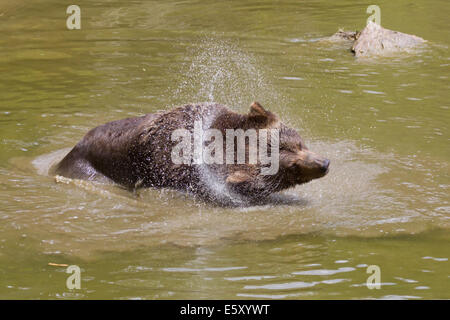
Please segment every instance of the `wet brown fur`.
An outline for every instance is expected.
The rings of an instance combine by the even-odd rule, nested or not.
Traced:
[[[130,189],[153,187],[158,188],[168,188],[191,192],[209,200],[222,202],[231,201],[236,197],[253,201],[266,197],[272,193],[280,191],[325,175],[328,169],[328,160],[309,151],[296,131],[284,125],[276,115],[264,109],[258,102],[251,104],[250,113],[243,115],[235,112],[222,105],[216,104],[207,104],[185,105],[163,113],[149,114],[142,117],[130,118],[107,123],[91,130],[85,136],[56,167],[55,173],[66,177],[89,180],[112,181]],[[185,128],[192,132],[195,120],[201,120],[210,128],[219,129],[225,138],[225,129],[278,129],[280,133],[280,167],[277,175],[260,175],[261,164],[202,165],[207,170],[201,170],[200,165],[174,164],[171,160],[171,151],[178,142],[171,140],[171,133],[176,129]],[[205,180],[212,179],[227,190],[227,197],[212,189],[210,183]]]

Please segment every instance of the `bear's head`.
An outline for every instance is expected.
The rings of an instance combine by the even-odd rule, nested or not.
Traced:
[[[278,137],[277,145],[278,149],[278,161],[277,170],[271,175],[261,177],[261,164],[259,161],[257,166],[244,166],[234,167],[229,174],[227,179],[227,183],[244,193],[248,187],[255,187],[256,181],[260,180],[261,189],[270,189],[270,192],[274,192],[289,188],[298,184],[302,184],[324,176],[328,173],[330,161],[327,159],[309,150],[296,130],[287,126],[281,122],[277,115],[263,108],[258,102],[253,102],[250,108],[250,112],[244,116],[244,129],[254,128],[261,134],[261,129],[265,129],[269,132],[275,129]],[[272,145],[269,133],[267,133],[267,147],[270,151]],[[247,150],[247,155],[251,151]]]

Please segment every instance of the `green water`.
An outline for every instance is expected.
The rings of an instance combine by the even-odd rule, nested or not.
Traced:
[[[340,29],[359,30],[365,26],[367,2],[331,1],[77,1],[81,9],[81,30],[66,30],[66,4],[53,0],[11,2],[0,0],[0,298],[13,299],[133,298],[152,299],[242,299],[251,298],[286,299],[389,298],[450,298],[450,242],[449,53],[449,1],[379,1],[382,26],[427,38],[427,45],[413,53],[378,59],[356,60],[349,51],[349,43],[330,43],[323,39]],[[213,101],[226,104],[242,113],[255,100],[281,116],[282,120],[299,130],[310,149],[331,159],[330,173],[326,177],[285,192],[295,201],[259,207],[241,208],[220,208],[194,201],[190,197],[172,191],[144,190],[134,195],[117,187],[72,181],[57,181],[47,174],[48,168],[65,154],[89,129],[109,121],[165,109],[190,102]],[[81,269],[81,289],[67,289],[65,268],[48,263],[78,265]],[[381,289],[369,290],[366,285],[368,265],[378,265],[381,271]]]

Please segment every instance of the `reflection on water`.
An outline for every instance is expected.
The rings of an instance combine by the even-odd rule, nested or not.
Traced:
[[[36,5],[8,5],[0,25],[5,32],[0,42],[5,49],[0,55],[0,221],[0,273],[0,297],[11,298],[270,298],[376,298],[393,299],[448,298],[449,188],[448,40],[447,19],[437,9],[442,3],[431,6],[420,0],[408,8],[382,0],[383,20],[388,28],[418,35],[430,40],[430,45],[419,53],[371,61],[354,60],[345,44],[320,41],[343,26],[353,30],[365,23],[365,9],[346,1],[335,5],[324,1],[275,5],[268,1],[210,5],[206,2],[146,1],[129,3],[78,4],[86,14],[79,33],[64,30],[65,7],[48,0]],[[107,121],[146,113],[189,102],[212,101],[223,103],[243,113],[254,99],[259,101],[300,132],[310,148],[332,160],[331,171],[326,177],[269,198],[266,205],[238,208],[219,208],[171,190],[142,190],[133,194],[119,187],[51,176],[48,171],[89,129]],[[65,288],[65,269],[47,263],[76,264],[82,268],[82,290],[71,292]],[[366,284],[368,265],[381,267],[382,290],[368,290]],[[405,11],[415,22],[393,15]]]

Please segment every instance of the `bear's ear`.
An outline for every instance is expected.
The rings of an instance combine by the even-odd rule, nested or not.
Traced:
[[[264,109],[259,103],[255,101],[251,104],[250,109],[248,116],[248,117],[251,122],[259,127],[267,128],[272,126],[279,121],[278,117],[274,114],[271,112]]]
[[[267,115],[267,111],[263,108],[259,102],[254,101],[251,105],[250,108],[249,116],[265,116]]]

